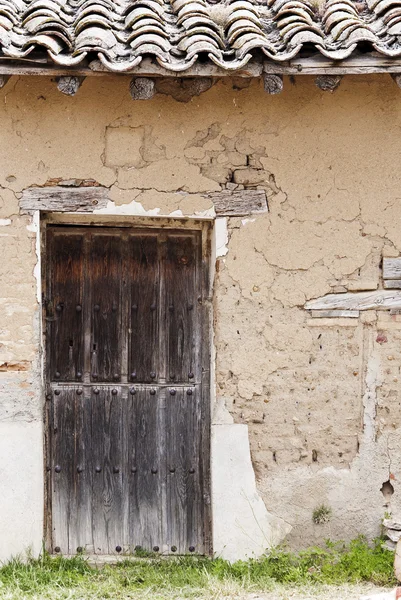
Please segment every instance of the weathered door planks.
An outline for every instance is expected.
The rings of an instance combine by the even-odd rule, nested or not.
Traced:
[[[129,313],[131,318],[129,334],[129,353],[130,361],[129,374],[131,382],[146,383],[154,382],[159,378],[158,351],[159,274],[158,240],[156,235],[144,235],[140,236],[129,236],[129,250],[126,258],[129,271],[131,276],[130,281],[131,288]]]
[[[83,292],[83,281],[84,277],[82,260],[84,237],[79,233],[68,235],[61,233],[56,233],[50,238],[49,253],[53,258],[50,265],[52,270],[50,291],[51,301],[47,302],[46,311],[47,309],[46,319],[52,344],[48,354],[51,379],[63,381],[75,381],[81,379],[83,371],[83,316],[82,312]]]
[[[201,232],[56,226],[47,228],[47,249],[49,261],[46,280],[47,390],[52,409],[47,411],[48,515],[51,533],[50,550],[73,554],[81,549],[89,553],[108,554],[133,551],[137,547],[164,553],[210,553],[210,418],[208,374],[210,356],[206,306],[208,278]],[[63,302],[61,319],[56,302]],[[67,336],[69,351],[64,349]]]

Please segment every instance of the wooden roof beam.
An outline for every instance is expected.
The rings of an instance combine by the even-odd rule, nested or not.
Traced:
[[[0,75],[0,89],[2,89],[7,83],[10,80],[11,76],[9,75]]]
[[[264,89],[268,94],[275,95],[281,93],[283,90],[283,77],[282,75],[263,73],[263,77]]]
[[[323,91],[334,92],[338,88],[340,84],[342,79],[342,75],[318,75],[315,80],[316,86]]]
[[[62,93],[69,96],[74,96],[84,81],[85,77],[79,76],[61,76],[56,78],[58,90]]]

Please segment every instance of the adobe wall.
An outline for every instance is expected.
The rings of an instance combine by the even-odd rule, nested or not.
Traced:
[[[0,514],[0,560],[32,546],[35,553],[41,549],[43,504],[42,411],[37,226],[30,216],[19,215],[19,199],[24,188],[54,183],[70,186],[78,180],[93,180],[110,189],[110,213],[169,215],[213,215],[213,206],[201,193],[223,189],[263,189],[267,194],[270,212],[243,218],[219,219],[214,290],[216,412],[215,426],[239,432],[244,454],[234,462],[235,441],[223,448],[215,441],[213,458],[215,471],[234,468],[243,460],[246,478],[262,518],[277,518],[291,545],[297,548],[326,540],[378,535],[384,512],[401,513],[401,353],[401,316],[386,311],[361,313],[360,318],[315,319],[304,308],[305,301],[333,292],[376,289],[381,283],[381,257],[401,255],[400,148],[401,109],[400,92],[388,76],[346,77],[335,94],[322,93],[307,76],[285,81],[285,92],[275,97],[266,95],[259,80],[242,90],[233,89],[230,81],[222,82],[185,105],[160,94],[150,101],[131,101],[127,77],[87,78],[75,98],[64,97],[49,78],[13,78],[0,93],[0,450],[1,509]],[[215,513],[216,528],[230,508],[230,494],[221,494]],[[313,523],[313,510],[323,503],[332,511],[327,523]],[[257,488],[253,489],[253,474],[247,448],[248,437]],[[216,428],[214,440],[230,438]],[[243,510],[236,505],[232,519]],[[240,469],[231,484],[239,483]]]

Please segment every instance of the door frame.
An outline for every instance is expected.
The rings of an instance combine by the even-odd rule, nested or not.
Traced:
[[[125,228],[133,228],[146,230],[159,229],[201,232],[201,258],[202,288],[205,294],[201,319],[202,338],[207,342],[202,345],[202,395],[207,395],[209,401],[204,404],[206,418],[203,424],[205,437],[209,451],[204,470],[205,475],[203,492],[204,496],[204,539],[205,555],[212,556],[213,552],[211,471],[211,430],[212,420],[211,416],[213,381],[212,351],[213,347],[213,298],[212,294],[214,273],[212,266],[213,257],[212,250],[212,242],[214,218],[158,217],[148,217],[58,213],[51,213],[41,213],[40,225],[41,311],[41,344],[42,364],[41,368],[44,394],[48,368],[47,358],[46,320],[47,252],[47,227],[56,225],[76,227],[80,226],[98,228],[104,227]],[[52,515],[51,470],[49,460],[50,445],[49,436],[51,402],[45,397],[44,402],[44,544],[46,551],[51,552],[52,546]]]

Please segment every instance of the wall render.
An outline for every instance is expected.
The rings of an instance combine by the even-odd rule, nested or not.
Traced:
[[[309,78],[297,78],[278,98],[265,95],[258,80],[243,90],[234,90],[226,80],[186,105],[163,96],[134,104],[127,93],[127,79],[112,76],[101,80],[87,79],[75,98],[63,98],[51,81],[40,78],[15,78],[0,93],[0,165],[0,246],[2,255],[0,313],[0,428],[6,433],[15,431],[15,447],[3,448],[7,514],[0,522],[0,559],[10,555],[8,538],[20,539],[12,553],[32,545],[39,550],[42,513],[42,396],[40,391],[39,316],[34,270],[37,261],[31,216],[19,214],[18,201],[23,190],[32,185],[77,185],[91,180],[110,189],[109,212],[162,215],[211,215],[214,209],[202,193],[224,189],[265,189],[269,203],[269,213],[227,220],[228,246],[216,260],[215,299],[216,401],[227,408],[235,425],[247,425],[258,490],[269,512],[293,528],[288,539],[294,547],[333,538],[377,535],[384,512],[400,512],[400,371],[399,340],[401,328],[400,315],[369,311],[357,319],[312,319],[304,309],[305,301],[332,292],[374,289],[381,284],[381,257],[401,255],[398,179],[401,157],[397,143],[401,117],[398,88],[385,76],[346,78],[336,94],[325,94],[316,89]],[[332,509],[328,523],[315,524],[311,513],[321,502]],[[384,496],[380,490],[390,480],[395,494]],[[18,510],[12,501],[16,494],[25,499]],[[12,521],[21,534],[9,530]],[[32,441],[24,433],[30,428]]]

